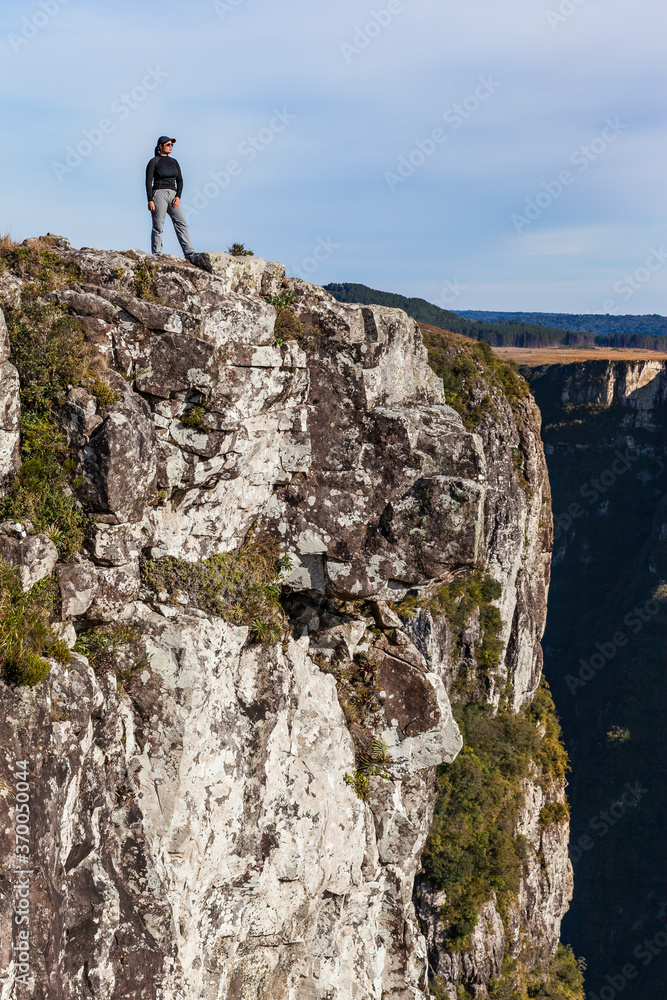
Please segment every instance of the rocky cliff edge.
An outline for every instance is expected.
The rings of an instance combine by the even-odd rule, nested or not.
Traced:
[[[22,983],[51,998],[314,998],[417,1000],[428,995],[427,954],[411,897],[436,798],[435,766],[455,759],[462,742],[447,696],[456,681],[449,624],[427,605],[433,589],[482,570],[500,584],[501,644],[495,668],[474,682],[493,705],[506,698],[515,710],[533,697],[540,675],[550,536],[546,478],[536,408],[528,397],[514,411],[495,389],[495,418],[473,432],[447,403],[416,324],[399,310],[340,304],[319,287],[286,277],[282,265],[212,253],[211,276],[176,258],[74,249],[62,238],[50,236],[6,249],[0,281],[0,393],[0,473],[4,487],[0,556],[13,571],[3,585],[6,607],[50,600],[52,637],[39,647],[49,676],[27,683],[23,659],[5,644],[0,733],[4,771],[0,836],[0,997],[9,998]],[[30,804],[29,970],[19,951],[15,919],[23,857],[17,854],[16,761],[28,762]],[[79,344],[72,382],[62,372],[67,343]],[[58,357],[47,357],[49,330],[67,337]],[[394,604],[413,597],[418,615],[401,618]],[[481,626],[473,615],[465,638],[472,651]]]

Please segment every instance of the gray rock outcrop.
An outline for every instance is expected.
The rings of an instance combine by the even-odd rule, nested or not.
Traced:
[[[76,1000],[91,996],[114,1000],[372,1000],[424,1000],[428,995],[427,945],[413,905],[413,889],[436,798],[435,765],[454,761],[462,743],[448,697],[455,678],[447,622],[422,611],[411,623],[397,616],[390,603],[484,566],[501,585],[502,655],[488,685],[492,705],[509,689],[516,710],[533,696],[539,681],[549,562],[548,486],[534,402],[496,399],[497,418],[472,433],[445,400],[442,384],[431,369],[417,323],[398,310],[339,304],[320,288],[287,278],[281,265],[213,253],[210,276],[175,258],[70,249],[61,239],[57,252],[80,276],[54,293],[112,367],[107,378],[118,398],[99,411],[84,386],[73,386],[61,414],[80,477],[78,495],[91,521],[83,550],[71,562],[56,565],[65,627],[121,623],[141,639],[142,659],[96,669],[78,652],[35,689],[0,686],[0,747],[8,776],[15,760],[30,759],[32,860],[30,985],[34,994]],[[238,550],[256,531],[278,540],[291,562],[282,579],[291,632],[277,645],[253,643],[250,629],[148,588],[141,578],[141,558],[193,562]],[[377,669],[378,704],[372,717],[373,736],[385,746],[384,777],[371,775],[367,802],[346,781],[358,765],[358,746],[334,677],[334,665],[359,661]],[[1,998],[12,996],[19,972],[12,948],[14,805],[9,784],[0,784],[5,821],[0,830]],[[569,891],[569,869],[553,867],[530,896],[537,922],[517,911],[517,936],[530,925],[552,953]],[[18,391],[12,365],[4,403],[8,423],[5,469],[15,470],[18,452]],[[276,341],[276,295],[288,295],[299,339]],[[0,295],[14,309],[21,291],[18,277]],[[148,264],[153,268],[151,299],[137,293]],[[539,821],[539,804],[531,804],[522,822],[532,830]],[[481,927],[497,920],[491,907]]]

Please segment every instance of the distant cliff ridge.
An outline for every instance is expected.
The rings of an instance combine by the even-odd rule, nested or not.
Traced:
[[[512,993],[522,1000],[582,979],[571,954],[558,946],[560,922],[571,895],[564,751],[541,669],[552,534],[550,495],[537,409],[524,381],[484,345],[421,329],[405,312],[378,305],[342,304],[319,287],[286,276],[281,264],[211,252],[212,275],[174,257],[74,248],[52,234],[38,240],[0,242],[0,477],[0,805],[0,995],[9,999],[19,986],[59,1000],[419,1000]],[[18,935],[17,911],[29,915],[29,935]]]
[[[586,332],[603,336],[618,334],[649,336],[667,336],[667,317],[658,314],[626,315],[598,314],[576,314],[521,312],[506,312],[471,310],[455,310],[458,316],[474,321],[489,323],[517,322],[537,325],[560,330]]]
[[[325,288],[340,301],[387,305],[403,309],[421,323],[436,326],[474,339],[486,341],[493,346],[542,347],[548,346],[621,347],[664,351],[665,345],[661,338],[667,333],[667,319],[659,316],[584,316],[561,314],[541,314],[462,311],[453,312],[438,307],[424,300],[371,289],[366,286],[352,283],[332,283]]]

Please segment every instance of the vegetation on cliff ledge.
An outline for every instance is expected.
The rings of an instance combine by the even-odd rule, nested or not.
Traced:
[[[69,647],[54,633],[52,624],[58,616],[57,607],[59,595],[58,585],[53,578],[42,580],[26,593],[22,590],[18,572],[0,560],[0,667],[4,681],[21,686],[35,686],[47,677],[50,669],[46,657],[52,657],[62,663],[68,663],[70,659]]]
[[[527,847],[525,839],[516,833],[517,822],[525,802],[525,781],[529,778],[537,779],[548,796],[560,787],[567,769],[567,756],[560,740],[560,729],[548,685],[543,681],[533,702],[516,714],[503,710],[494,715],[488,705],[478,703],[453,707],[464,738],[464,747],[454,763],[439,768],[439,793],[432,826],[422,860],[422,865],[428,879],[448,894],[441,919],[447,930],[448,946],[454,950],[464,950],[484,905],[495,896],[499,911],[504,918],[519,888]],[[553,818],[560,822],[563,817],[560,812]]]
[[[453,693],[459,700],[477,686],[477,674],[481,674],[482,686],[487,682],[490,674],[498,665],[503,646],[501,635],[503,625],[500,610],[495,603],[500,597],[502,592],[501,584],[485,570],[477,569],[470,575],[444,583],[431,592],[407,597],[392,606],[401,617],[412,617],[421,609],[427,610],[435,617],[444,616],[448,622],[451,636],[450,659],[453,666],[460,666],[464,635],[476,616],[479,627],[479,638],[475,645],[474,652],[477,669],[473,678],[469,663],[460,670]]]
[[[474,429],[481,421],[486,413],[493,413],[495,409],[493,389],[507,398],[511,405],[529,395],[529,387],[514,364],[495,355],[487,343],[483,341],[471,341],[460,335],[428,326],[422,326],[422,333],[428,352],[429,364],[439,377],[443,379],[446,402],[459,413],[467,429]]]
[[[72,387],[83,386],[94,396],[102,409],[119,398],[102,378],[107,365],[95,348],[85,340],[82,324],[49,296],[54,291],[79,277],[78,267],[61,259],[53,250],[47,237],[19,245],[5,238],[0,241],[0,273],[11,271],[24,281],[20,305],[4,309],[10,341],[10,360],[19,372],[21,409],[21,467],[5,498],[0,503],[0,518],[31,522],[34,530],[50,536],[63,560],[69,560],[82,545],[86,520],[74,493],[79,483],[63,429],[60,412]]]
[[[280,603],[280,588],[279,579],[282,571],[290,566],[289,559],[280,552],[279,541],[270,538],[260,540],[250,537],[238,552],[221,553],[195,563],[169,556],[158,559],[143,558],[141,562],[141,577],[143,585],[154,592],[163,603],[189,604],[210,614],[219,616],[236,625],[249,626],[252,641],[272,643],[281,640],[285,631],[285,616]]]
[[[488,995],[491,1000],[585,1000],[583,973],[586,967],[585,960],[576,959],[571,947],[559,944],[557,951],[546,970],[525,969],[520,963],[506,959],[500,977],[491,980],[488,985]],[[449,1000],[449,995],[439,977],[430,980],[430,990],[435,1000]],[[469,995],[462,986],[458,986],[457,991],[458,1000],[468,1000]]]

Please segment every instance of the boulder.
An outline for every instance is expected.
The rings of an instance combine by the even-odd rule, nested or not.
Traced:
[[[157,441],[155,428],[148,405],[137,394],[127,394],[123,400],[112,405],[104,421],[91,437],[89,445],[83,452],[86,481],[84,488],[89,500],[97,510],[115,514],[120,521],[139,520],[147,507],[156,502],[157,456]]]
[[[82,615],[88,610],[98,589],[98,571],[96,566],[86,559],[80,558],[73,563],[57,565],[56,572],[60,587],[62,602],[62,617],[66,619]]]
[[[18,569],[22,589],[27,592],[38,582],[51,574],[55,568],[58,558],[58,553],[55,545],[47,536],[40,534],[24,537],[17,537],[18,532],[5,523],[0,528],[0,557],[11,566]]]

